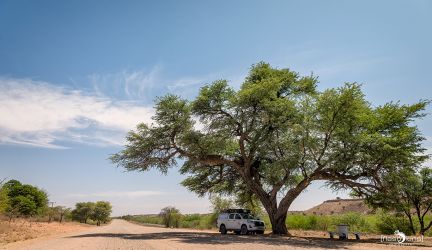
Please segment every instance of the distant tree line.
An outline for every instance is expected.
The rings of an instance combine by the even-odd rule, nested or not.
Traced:
[[[110,218],[112,210],[112,206],[108,201],[86,202],[77,202],[74,209],[63,206],[50,206],[48,204],[48,196],[47,192],[35,186],[27,184],[23,184],[19,181],[15,180],[10,180],[6,182],[4,180],[0,182],[0,214],[7,216],[10,222],[15,218],[24,218],[28,219],[35,218],[48,222],[57,221],[61,223],[66,220],[71,220],[78,221],[82,223],[94,223],[98,225],[108,222]]]

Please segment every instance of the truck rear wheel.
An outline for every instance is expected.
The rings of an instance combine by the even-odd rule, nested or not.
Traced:
[[[241,231],[240,231],[242,235],[244,235],[248,234],[248,230],[246,225],[242,225],[241,227]]]

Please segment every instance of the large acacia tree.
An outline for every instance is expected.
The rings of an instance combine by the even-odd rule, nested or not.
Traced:
[[[193,102],[171,94],[157,99],[153,124],[140,124],[128,135],[125,149],[111,157],[112,161],[128,170],[144,171],[155,168],[166,174],[168,169],[177,165],[177,159],[181,160],[182,166],[180,171],[188,176],[182,183],[191,190],[201,195],[208,193],[234,194],[238,192],[258,197],[268,214],[275,234],[289,234],[285,223],[288,209],[292,203],[313,181],[324,180],[334,189],[349,188],[357,191],[375,189],[382,178],[388,173],[417,167],[424,159],[421,143],[423,139],[411,121],[420,116],[427,103],[422,101],[413,105],[403,105],[392,103],[374,107],[366,101],[359,85],[347,83],[341,87],[318,91],[316,87],[317,78],[313,76],[302,76],[288,69],[276,69],[265,63],[259,63],[253,66],[239,90],[232,89],[225,80],[219,80],[203,87]]]

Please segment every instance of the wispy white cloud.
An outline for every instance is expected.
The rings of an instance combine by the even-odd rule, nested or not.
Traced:
[[[134,198],[152,196],[166,195],[166,193],[160,191],[140,190],[138,191],[113,191],[101,192],[86,194],[72,194],[68,195],[69,197],[84,198],[123,198],[121,197],[130,198]]]
[[[88,77],[95,92],[101,95],[109,94],[111,96],[125,96],[129,99],[136,100],[145,100],[152,101],[155,90],[163,86],[161,76],[162,66],[156,65],[150,71],[142,70],[123,70],[119,72],[99,74],[101,73],[92,74]]]
[[[61,148],[57,141],[70,141],[102,145],[119,145],[123,143],[126,132],[134,127],[140,122],[151,122],[153,108],[144,106],[131,102],[117,102],[110,98],[95,94],[89,94],[79,91],[56,86],[45,82],[26,79],[0,78],[0,144],[16,144],[52,148]]]
[[[209,79],[203,78],[194,78],[191,77],[187,78],[183,78],[173,81],[168,87],[169,90],[176,90],[185,88],[189,88],[189,87],[198,85],[199,84],[204,83],[204,82]]]
[[[186,98],[193,98],[198,92],[200,87],[217,79],[223,78],[224,74],[211,74],[195,77],[180,77],[176,79],[169,79],[162,74],[162,66],[157,65],[150,70],[124,70],[116,73],[92,74],[86,79],[80,79],[86,83],[90,80],[91,89],[79,90],[68,87],[62,87],[46,82],[29,79],[23,79],[0,77],[0,144],[14,144],[50,148],[64,148],[64,142],[84,143],[101,146],[124,144],[126,132],[134,128],[140,122],[151,123],[151,118],[154,113],[153,106],[154,98],[167,92],[176,94]],[[241,77],[226,77],[234,87],[238,87]],[[77,80],[70,79],[77,88],[83,87]],[[202,129],[198,121],[196,129]]]
[[[149,103],[153,102],[156,96],[166,92],[177,94],[185,98],[190,98],[196,95],[200,87],[217,79],[220,79],[221,76],[216,74],[207,74],[199,76],[184,76],[172,79],[164,74],[163,68],[161,65],[157,65],[149,70],[140,69],[138,70],[123,70],[119,72],[99,74],[93,74],[87,77],[93,89],[96,93],[106,95],[117,98],[131,100],[138,100]]]

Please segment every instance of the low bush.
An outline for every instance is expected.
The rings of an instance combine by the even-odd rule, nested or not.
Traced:
[[[346,224],[350,226],[350,231],[367,232],[376,232],[376,228],[374,224],[376,220],[370,215],[364,215],[357,213],[347,213],[340,215],[315,215],[293,214],[288,215],[286,222],[289,229],[309,230],[330,231],[335,231],[338,224]]]
[[[398,214],[391,214],[381,213],[376,215],[380,217],[379,218],[376,225],[378,229],[379,232],[385,234],[392,234],[397,230],[404,232],[407,235],[412,235],[413,233],[411,229],[410,230],[410,225],[408,220],[405,216]]]

